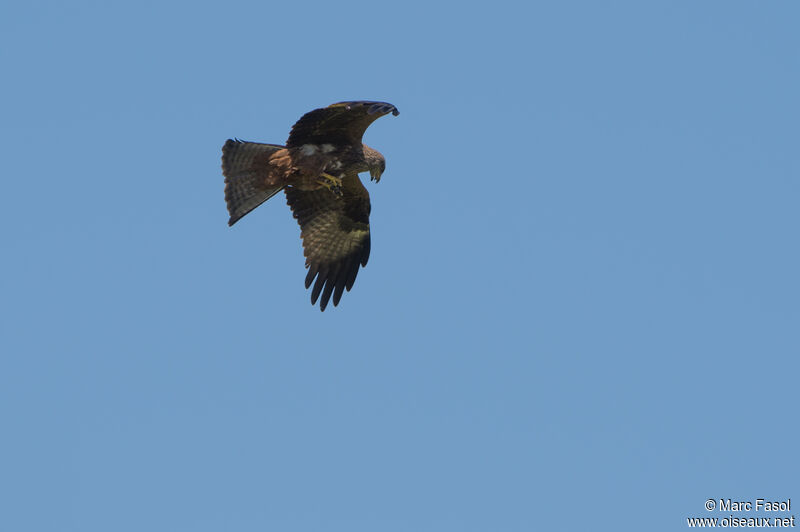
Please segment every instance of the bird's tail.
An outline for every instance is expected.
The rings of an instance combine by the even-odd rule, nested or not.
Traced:
[[[225,178],[225,198],[230,218],[228,224],[232,225],[248,213],[280,191],[284,186],[269,186],[265,184],[269,156],[284,147],[277,145],[255,143],[228,139],[222,149],[222,171]]]

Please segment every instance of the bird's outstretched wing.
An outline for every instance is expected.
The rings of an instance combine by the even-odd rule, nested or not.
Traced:
[[[353,286],[360,267],[367,264],[370,251],[370,238],[369,223],[370,203],[368,193],[356,173],[342,176],[342,197],[338,197],[326,189],[304,191],[294,187],[287,187],[285,191],[288,203],[301,228],[301,233],[308,272],[305,283],[307,289],[314,283],[311,295],[312,306],[320,299],[320,310],[324,311],[332,295],[334,307],[338,303],[345,289],[349,291]]]
[[[361,143],[362,136],[370,124],[382,116],[391,113],[396,116],[400,113],[395,106],[384,102],[362,101],[336,103],[324,108],[316,109],[303,115],[293,127],[286,143],[287,147],[297,147],[307,144],[320,145],[324,144],[339,145],[357,145]]]

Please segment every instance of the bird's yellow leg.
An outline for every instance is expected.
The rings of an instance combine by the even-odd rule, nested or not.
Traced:
[[[338,196],[342,196],[341,186],[342,188],[342,179],[329,174],[322,172],[316,182],[323,186]]]

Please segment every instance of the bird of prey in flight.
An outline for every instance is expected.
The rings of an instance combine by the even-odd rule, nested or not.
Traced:
[[[336,307],[344,291],[352,288],[360,266],[366,266],[370,251],[370,235],[369,224],[370,202],[368,193],[357,173],[369,171],[371,179],[378,182],[385,169],[385,160],[381,153],[361,143],[362,136],[372,122],[389,113],[396,115],[400,114],[395,106],[386,102],[352,101],[337,103],[308,112],[299,119],[292,128],[285,146],[228,139],[222,149],[222,171],[225,178],[225,197],[231,225],[281,190],[285,191],[288,204],[300,226],[308,273],[305,280],[306,289],[314,284],[311,294],[312,306],[319,299],[320,310],[324,311],[331,297]]]

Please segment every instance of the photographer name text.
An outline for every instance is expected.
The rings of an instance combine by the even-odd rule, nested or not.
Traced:
[[[752,511],[761,512],[786,512],[791,511],[791,498],[784,501],[771,501],[759,498],[754,501],[739,501],[731,499],[718,499],[718,503],[716,499],[707,499],[705,508],[709,511],[716,509],[719,511],[740,512],[748,512]]]

